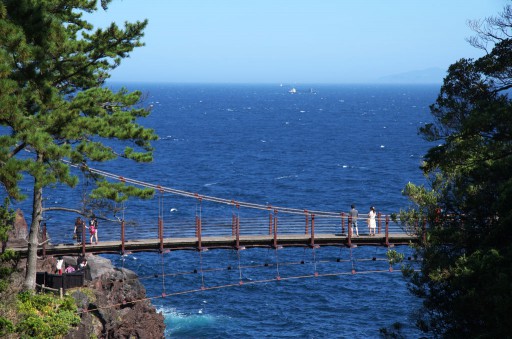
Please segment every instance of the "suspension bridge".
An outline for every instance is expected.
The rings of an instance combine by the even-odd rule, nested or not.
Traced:
[[[222,248],[241,249],[259,247],[279,248],[286,247],[298,247],[341,246],[349,247],[362,245],[391,247],[397,245],[407,245],[418,240],[417,235],[409,233],[397,222],[391,220],[390,215],[376,213],[376,235],[368,234],[366,216],[357,219],[358,225],[358,234],[349,226],[353,221],[348,213],[319,211],[257,204],[214,197],[175,189],[136,180],[88,167],[86,170],[123,183],[154,189],[158,200],[158,217],[152,222],[147,222],[142,225],[129,225],[122,218],[117,222],[104,223],[98,228],[99,243],[91,243],[84,223],[82,227],[82,239],[64,243],[53,243],[48,237],[45,223],[42,224],[42,241],[37,255],[77,255],[109,253],[125,254],[132,252],[150,251],[193,250],[204,251],[209,249]],[[188,199],[195,208],[193,213],[183,213],[175,218],[164,220],[165,211],[164,198],[165,194]],[[27,246],[12,248],[23,257],[27,256]]]
[[[134,252],[154,252],[155,271],[149,275],[123,279],[157,280],[161,282],[161,289],[158,293],[130,302],[131,304],[144,301],[220,289],[267,283],[325,277],[340,277],[357,274],[379,274],[393,272],[393,262],[388,255],[392,247],[414,243],[419,240],[418,235],[409,232],[387,214],[376,213],[376,235],[369,235],[366,214],[357,219],[358,225],[357,234],[351,226],[353,221],[348,213],[300,209],[250,203],[197,194],[143,182],[88,167],[91,172],[126,183],[154,189],[158,200],[157,217],[140,224],[132,224],[121,218],[116,222],[101,221],[98,229],[99,243],[92,242],[83,222],[82,227],[82,239],[56,244],[49,238],[45,222],[41,224],[41,244],[38,249],[38,256],[93,256],[97,254],[116,254],[126,256]],[[168,267],[173,264],[172,252],[187,250],[198,253],[187,260],[188,266],[175,270]],[[165,204],[165,197],[172,196],[173,201],[180,197],[187,201],[189,208],[180,208],[180,214],[165,214],[169,209]],[[217,257],[207,258],[208,249],[229,249],[228,259],[217,261]],[[82,309],[79,313],[93,312],[102,308],[122,308],[126,304],[97,304],[88,309]],[[303,248],[302,259],[295,254],[277,253],[284,247]],[[257,255],[251,260],[241,251],[249,248],[258,248],[257,252],[266,251],[266,256]],[[372,256],[355,250],[359,246],[372,246]],[[23,257],[28,255],[26,246],[11,247]],[[409,255],[407,261],[414,260]],[[253,278],[245,278],[249,273]]]

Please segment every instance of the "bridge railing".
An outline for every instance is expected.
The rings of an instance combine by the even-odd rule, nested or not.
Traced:
[[[200,221],[201,237],[224,237],[235,236],[238,222],[239,228],[239,236],[264,235],[273,235],[275,226],[277,235],[302,234],[311,234],[313,225],[315,234],[324,234],[347,235],[349,221],[347,216],[340,217],[318,215],[272,214],[256,217],[239,217],[235,215],[228,217],[203,217],[199,219],[195,217],[184,219],[162,220],[163,238],[192,238],[198,236],[198,225]],[[143,239],[154,239],[159,237],[158,218],[153,221],[136,224],[126,224],[124,230],[124,241]],[[120,240],[121,226],[117,223],[109,224],[105,223],[98,229],[100,240]],[[405,233],[401,226],[388,218],[388,233]],[[378,233],[384,233],[386,225],[386,216],[382,215],[376,219]],[[368,229],[365,218],[358,218],[358,229],[360,235],[368,234]],[[85,240],[89,239],[88,233]]]
[[[127,222],[102,222],[98,230],[99,240],[117,240],[126,241],[144,239],[167,238],[189,238],[205,236],[241,236],[260,235],[309,234],[313,237],[314,234],[349,234],[349,218],[347,213],[312,211],[245,202],[204,195],[175,189],[124,177],[97,169],[86,167],[88,171],[121,182],[153,189],[157,192],[158,208],[153,210],[158,216],[143,214],[152,213],[149,208],[140,213],[145,221],[134,224]],[[377,221],[377,233],[407,233],[396,223],[390,222],[388,216],[378,213]],[[358,219],[359,234],[366,234],[366,215]],[[169,201],[166,197],[172,197],[172,207],[167,213]],[[62,237],[57,236],[49,242],[55,243],[60,241]],[[69,234],[64,242],[71,242],[71,234]],[[90,234],[85,234],[84,239],[89,240]],[[82,168],[82,164],[78,165],[69,163],[73,166]],[[176,215],[172,215],[172,210],[179,211]]]

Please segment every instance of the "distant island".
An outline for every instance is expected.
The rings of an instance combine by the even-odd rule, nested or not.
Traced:
[[[429,68],[421,70],[417,70],[389,75],[382,77],[377,80],[380,83],[391,83],[396,84],[401,83],[424,84],[441,84],[446,74],[446,70],[438,68]]]

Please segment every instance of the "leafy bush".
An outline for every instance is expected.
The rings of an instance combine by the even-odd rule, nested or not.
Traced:
[[[80,318],[77,313],[77,308],[72,297],[66,296],[62,299],[56,297],[52,294],[39,294],[35,295],[28,292],[21,292],[18,296],[18,302],[17,309],[21,320],[16,325],[16,332],[22,336],[27,336],[35,338],[52,338],[67,334],[71,328],[77,326],[80,322]]]
[[[2,253],[0,253],[0,293],[5,292],[9,285],[9,279],[11,275],[15,269],[15,263],[18,258],[15,252],[11,249],[7,249]],[[13,228],[13,224],[15,215],[13,211],[9,207],[9,200],[5,199],[3,205],[0,205],[0,242],[6,242],[8,238],[9,231]]]
[[[3,317],[0,317],[0,336],[4,336],[10,333],[13,333],[14,331],[14,326],[11,321]]]
[[[397,263],[401,263],[402,262],[404,258],[404,254],[402,253],[400,253],[395,250],[388,250],[387,255],[388,261],[390,265],[393,265]]]

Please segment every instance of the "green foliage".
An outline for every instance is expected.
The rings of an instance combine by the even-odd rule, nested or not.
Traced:
[[[15,329],[13,323],[9,320],[3,317],[0,317],[0,336],[5,336],[8,334],[13,333]]]
[[[11,197],[18,199],[22,198],[18,185],[23,173],[35,177],[39,187],[61,182],[73,187],[79,179],[70,173],[68,164],[62,164],[61,159],[70,159],[73,163],[82,164],[88,161],[105,161],[121,157],[141,162],[152,161],[152,148],[149,142],[156,139],[154,132],[137,124],[136,120],[148,115],[149,111],[138,106],[141,96],[140,92],[128,92],[125,88],[115,92],[102,86],[111,71],[135,48],[143,45],[141,39],[147,22],[126,23],[125,28],[121,29],[114,24],[105,29],[92,30],[92,26],[82,18],[82,13],[96,11],[96,1],[53,1],[3,0],[1,11],[7,13],[0,18],[0,71],[0,106],[0,124],[8,128],[9,133],[0,137],[0,180]],[[35,156],[27,158],[22,150],[29,150]],[[118,140],[108,144],[107,140]],[[130,144],[123,146],[123,142]]]
[[[71,328],[76,327],[80,322],[80,318],[77,314],[77,308],[73,298],[69,296],[60,299],[52,294],[33,294],[29,292],[21,292],[18,296],[18,302],[17,307],[20,320],[16,325],[15,330],[22,338],[26,336],[36,338],[52,338],[67,334]]]
[[[105,198],[118,202],[126,201],[130,196],[136,195],[142,199],[151,199],[154,195],[154,189],[145,189],[137,188],[133,186],[129,186],[121,182],[117,183],[112,183],[105,180],[97,181],[97,188],[91,192],[91,198],[98,200]]]
[[[4,204],[0,206],[0,241],[7,241],[8,239],[8,232],[13,229],[13,224],[15,216],[14,211],[11,211],[13,210],[9,208],[9,201],[6,197],[4,200]]]
[[[390,265],[391,266],[395,264],[403,262],[404,257],[404,253],[400,253],[395,250],[388,250],[386,254],[388,261]]]
[[[73,187],[77,185],[80,173],[71,171],[71,165],[80,166],[86,172],[88,163],[109,161],[120,157],[138,162],[151,162],[153,155],[151,142],[157,138],[153,130],[145,128],[138,123],[151,112],[141,106],[141,95],[140,91],[128,92],[125,88],[115,91],[104,86],[112,71],[136,48],[144,45],[142,40],[147,21],[127,22],[122,28],[113,23],[107,27],[96,29],[82,17],[85,12],[91,13],[97,10],[97,0],[1,0],[0,5],[0,125],[5,133],[0,136],[0,186],[13,200],[25,199],[19,185],[24,176],[32,178],[32,222],[29,236],[30,248],[25,287],[32,290],[35,286],[35,267],[38,232],[43,210],[43,189],[50,186],[63,185]],[[104,185],[94,192],[94,198],[122,201],[131,196],[144,198],[151,194],[146,190],[113,185]],[[101,6],[106,9],[110,0],[101,0]],[[75,206],[59,206],[70,209]]]
[[[430,107],[435,121],[420,129],[420,133],[429,141],[435,141],[438,145],[427,152],[422,169],[429,179],[431,190],[410,184],[403,190],[413,203],[414,207],[400,214],[400,221],[411,224],[423,220],[427,221],[428,227],[426,236],[418,248],[418,254],[423,258],[420,272],[404,270],[411,283],[411,290],[417,295],[424,298],[423,309],[417,320],[419,328],[438,337],[509,337],[508,318],[512,311],[512,233],[509,228],[512,223],[512,137],[512,103],[510,99],[512,56],[512,7],[507,5],[500,17],[472,23],[478,36],[471,42],[479,48],[494,43],[492,50],[486,49],[487,54],[476,60],[462,59],[451,65],[435,104]]]
[[[14,272],[15,268],[14,263],[17,261],[18,257],[15,252],[11,249],[7,249],[2,253],[0,253],[0,294],[8,288],[10,275]],[[6,198],[4,201],[4,205],[0,205],[0,242],[6,242],[8,239],[8,233],[11,229],[12,231],[15,214],[9,207],[9,200]]]

